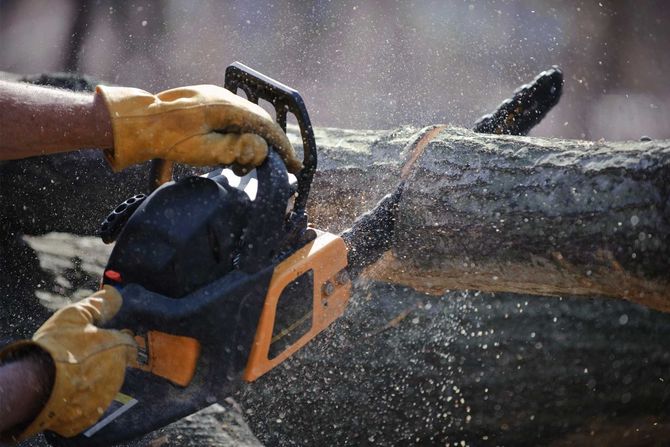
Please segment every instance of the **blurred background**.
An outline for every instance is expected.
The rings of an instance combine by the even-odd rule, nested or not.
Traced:
[[[404,124],[422,125],[446,123],[470,127],[478,117],[491,111],[518,86],[554,64],[563,68],[566,83],[560,104],[531,135],[589,139],[637,139],[643,135],[658,138],[670,138],[670,5],[665,1],[441,1],[348,1],[332,0],[206,1],[174,0],[156,1],[0,0],[0,70],[26,74],[60,71],[81,72],[112,83],[138,87],[154,92],[181,85],[200,83],[223,83],[224,68],[236,59],[301,91],[315,125],[351,128],[391,128]]]

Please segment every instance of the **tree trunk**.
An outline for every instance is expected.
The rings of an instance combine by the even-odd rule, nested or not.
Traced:
[[[396,222],[393,250],[367,273],[374,278],[409,285],[419,290],[439,295],[450,289],[472,289],[495,292],[506,291],[539,295],[575,295],[623,297],[658,310],[670,311],[670,142],[591,142],[475,134],[463,129],[436,127],[419,131],[407,128],[389,132],[319,130],[316,137],[321,149],[320,164],[313,189],[310,216],[317,226],[340,231],[387,193],[394,190],[401,177],[407,178]]]

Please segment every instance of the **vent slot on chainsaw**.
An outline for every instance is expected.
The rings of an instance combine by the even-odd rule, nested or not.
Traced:
[[[292,282],[282,291],[277,304],[273,331],[268,358],[273,359],[298,340],[312,328],[312,308],[313,304],[312,293],[314,281],[313,270],[309,270]]]

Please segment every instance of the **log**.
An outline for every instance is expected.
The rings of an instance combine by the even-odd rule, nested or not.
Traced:
[[[405,171],[406,184],[399,206],[392,249],[367,275],[438,295],[453,289],[471,289],[495,292],[501,291],[558,296],[565,294],[625,298],[661,311],[670,311],[670,141],[627,142],[591,142],[475,134],[462,128],[434,127],[420,130],[405,128],[389,132],[356,132],[331,129],[316,131],[321,151],[321,162],[313,190],[311,217],[317,226],[339,231],[352,223],[352,218],[369,208],[386,193],[393,191]],[[410,169],[412,150],[416,156]]]
[[[313,190],[319,199],[310,211],[317,225],[339,231],[393,188],[403,176],[407,181],[396,220],[392,250],[367,272],[373,282],[358,282],[352,302],[343,319],[287,362],[238,395],[254,433],[267,445],[321,444],[326,445],[662,445],[670,441],[670,392],[664,372],[670,364],[667,348],[670,316],[624,301],[593,300],[593,295],[624,297],[659,310],[668,310],[668,142],[585,142],[477,135],[462,129],[433,128],[357,134],[332,129],[316,131],[323,162]],[[412,289],[444,294],[433,299]],[[639,293],[626,292],[624,286],[632,284]],[[637,263],[625,259],[635,249]],[[489,290],[458,293],[447,289]],[[408,160],[415,160],[411,169],[403,169]],[[363,141],[348,146],[353,137]]]

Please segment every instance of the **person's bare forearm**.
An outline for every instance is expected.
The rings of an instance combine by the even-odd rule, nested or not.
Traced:
[[[71,151],[86,148],[111,148],[113,144],[112,128],[109,115],[102,98],[98,95],[80,93],[19,83],[0,81],[0,160],[16,159],[39,155]]]
[[[53,380],[53,365],[47,353],[32,353],[21,359],[0,365],[0,433],[4,433],[17,426],[30,422],[35,417],[47,400],[50,392]]]

